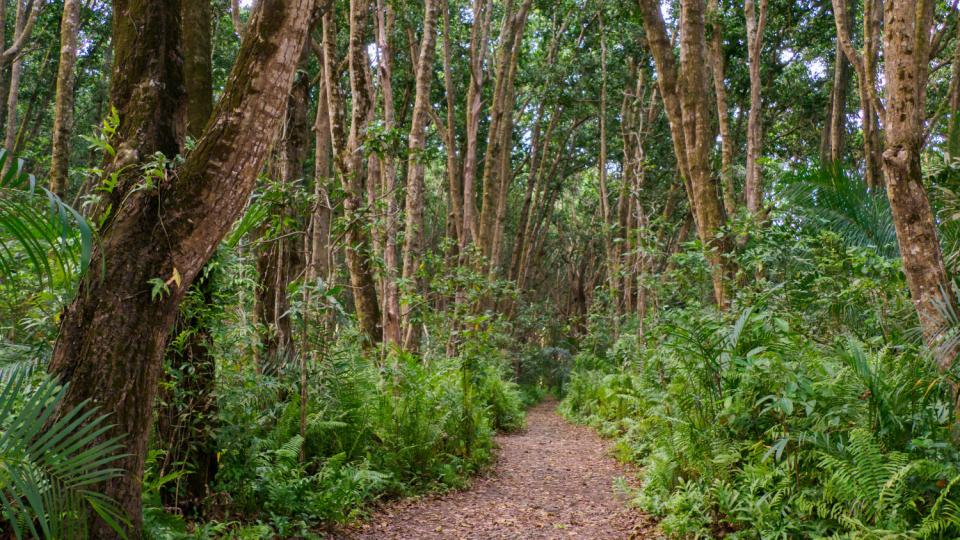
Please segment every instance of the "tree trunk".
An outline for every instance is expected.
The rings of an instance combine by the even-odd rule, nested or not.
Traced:
[[[330,118],[328,109],[326,91],[326,82],[322,80],[318,83],[317,108],[314,126],[315,138],[314,171],[314,208],[311,219],[310,234],[310,245],[308,262],[308,281],[314,281],[321,277],[325,282],[329,282],[331,278],[330,274],[333,268],[330,241],[333,210],[329,195],[329,184],[332,173]]]
[[[180,463],[190,464],[182,480],[167,485],[160,493],[164,506],[178,507],[185,516],[202,516],[204,500],[218,469],[213,431],[217,421],[217,402],[214,394],[215,386],[216,362],[212,350],[211,319],[206,310],[215,305],[217,264],[205,266],[191,287],[189,309],[181,310],[174,327],[174,335],[184,332],[185,340],[179,346],[167,348],[166,360],[175,385],[162,389],[157,414],[157,434],[166,449],[164,473],[173,472],[168,468]],[[189,6],[181,3],[181,24],[184,59],[184,82],[186,90],[186,135],[195,139],[201,137],[213,107],[211,39],[212,13],[210,2],[205,0]]]
[[[65,0],[61,21],[60,52],[57,79],[51,157],[50,179],[51,191],[60,196],[64,196],[69,185],[68,171],[70,158],[70,139],[74,121],[74,89],[76,78],[75,68],[77,56],[77,42],[80,19],[80,0]]]
[[[414,287],[414,292],[421,292],[418,283],[417,272],[422,258],[424,225],[424,163],[422,154],[425,148],[427,123],[429,119],[430,94],[436,45],[436,24],[439,4],[439,0],[426,0],[424,7],[423,32],[415,73],[415,94],[412,121],[409,134],[408,151],[407,187],[405,206],[405,228],[402,276],[405,282]],[[404,347],[409,350],[416,350],[419,342],[419,335],[407,312],[403,318]]]
[[[949,312],[958,306],[945,270],[934,219],[923,183],[921,163],[929,55],[929,33],[932,21],[933,3],[928,1],[919,10],[914,0],[888,0],[885,7],[884,66],[887,99],[886,130],[886,147],[883,156],[887,192],[897,234],[904,271],[914,305],[918,313],[924,340],[935,352],[937,362],[942,371],[951,368],[957,351],[956,340],[944,340],[944,333],[950,326]]]
[[[384,341],[388,344],[398,347],[402,345],[400,302],[400,294],[397,280],[400,274],[397,249],[398,217],[399,210],[396,191],[397,183],[397,166],[395,157],[389,150],[380,158],[380,177],[378,184],[381,188],[380,197],[386,201],[386,214],[383,220],[383,286],[382,314]],[[377,45],[379,49],[379,77],[385,130],[392,132],[396,127],[394,96],[392,82],[393,52],[389,37],[393,30],[395,16],[392,8],[382,0],[377,0]]]
[[[822,136],[821,145],[821,164],[833,166],[843,162],[845,138],[846,134],[846,105],[851,75],[851,65],[845,54],[841,41],[838,37],[835,44],[834,61],[834,73],[827,113],[827,117]],[[851,17],[848,5],[843,24],[849,25]],[[847,25],[846,32],[851,31]]]
[[[951,112],[948,124],[947,143],[948,153],[952,158],[956,158],[960,157],[960,20],[956,24],[957,35],[955,42],[954,56],[951,68],[951,80],[949,97],[950,109]]]
[[[486,55],[492,6],[492,0],[474,0],[473,27],[471,33],[470,58],[470,80],[467,93],[466,106],[466,146],[463,158],[463,240],[460,247],[462,256],[466,254],[465,248],[479,236],[476,208],[477,140],[482,109],[483,89],[485,74],[483,65]]]
[[[763,209],[763,195],[762,174],[759,162],[762,150],[762,98],[761,93],[762,85],[760,72],[763,34],[766,23],[768,0],[759,0],[759,10],[756,5],[756,0],[745,0],[745,9],[749,64],[750,92],[750,108],[748,120],[745,191],[746,207],[752,216],[760,216]]]
[[[732,217],[736,212],[736,195],[733,174],[733,142],[730,135],[729,114],[726,92],[725,76],[726,68],[726,57],[723,47],[723,35],[722,14],[720,10],[718,0],[709,0],[708,9],[708,21],[711,27],[711,40],[709,44],[709,51],[712,58],[711,64],[712,68],[714,90],[716,101],[719,132],[721,140],[721,175],[723,191],[723,200],[725,212]]]
[[[19,95],[23,66],[22,56],[18,54],[13,56],[10,66],[10,82],[6,105],[6,125],[4,146],[8,152],[14,153],[15,149],[17,126],[17,111],[19,100]],[[25,12],[27,0],[15,0],[16,8],[15,25],[15,36],[23,33],[26,22],[26,16]]]
[[[49,370],[69,386],[59,408],[61,414],[88,400],[110,416],[113,427],[103,437],[123,435],[129,454],[116,463],[127,473],[95,488],[118,501],[133,522],[128,537],[141,537],[141,481],[161,363],[169,331],[187,289],[247,203],[269,147],[276,136],[314,8],[314,0],[262,0],[248,27],[249,39],[244,41],[213,118],[196,146],[168,179],[153,188],[130,192],[122,204],[116,204],[93,257],[104,263],[92,265],[73,303],[66,309]],[[121,113],[120,139],[129,160],[149,160],[154,151],[177,152],[177,139],[170,113],[181,100],[179,56],[179,1],[157,2],[142,0],[115,0],[113,102]],[[93,537],[105,539],[120,537],[94,516]]]
[[[615,228],[612,219],[612,213],[610,209],[610,197],[607,184],[607,155],[608,151],[606,123],[607,105],[607,51],[604,27],[604,18],[602,11],[598,13],[599,35],[601,50],[600,70],[601,74],[600,100],[598,113],[599,135],[598,178],[600,193],[600,207],[603,226],[603,240],[608,282],[611,296],[616,299],[618,292],[619,262],[614,249]],[[617,327],[618,320],[614,320]]]
[[[336,49],[336,31],[333,14],[329,9],[323,16],[324,69],[330,118],[331,138],[336,169],[342,180],[345,196],[343,203],[344,217],[348,225],[345,236],[347,265],[349,270],[355,308],[359,326],[365,339],[365,347],[381,342],[382,336],[379,304],[371,263],[371,239],[366,227],[366,213],[363,203],[365,192],[364,182],[366,174],[362,149],[371,105],[367,76],[365,32],[368,4],[362,0],[351,0],[349,17],[350,25],[348,58],[353,105],[349,139],[346,134],[344,105],[338,84]]]
[[[876,66],[879,53],[879,45],[877,38],[882,14],[878,5],[879,0],[864,0],[864,48],[862,56],[854,47],[850,35],[849,11],[845,0],[833,0],[833,7],[838,39],[848,60],[857,74],[859,95],[863,114],[862,124],[865,179],[868,186],[872,189],[883,185],[881,165],[878,115],[883,117],[885,113],[876,92]]]
[[[718,235],[727,218],[720,200],[718,185],[710,169],[710,151],[713,145],[709,108],[705,55],[706,49],[705,36],[704,5],[703,0],[682,0],[680,36],[681,74],[679,81],[679,90],[687,165],[690,177],[698,235],[704,245],[707,259],[710,263],[716,305],[725,310],[730,301],[726,280],[730,273],[729,263],[724,256],[730,250],[729,241]]]

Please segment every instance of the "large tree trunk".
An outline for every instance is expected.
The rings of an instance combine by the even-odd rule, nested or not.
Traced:
[[[68,172],[70,156],[70,139],[74,121],[74,89],[76,78],[77,41],[80,21],[80,0],[65,0],[61,22],[60,47],[52,139],[50,178],[51,191],[62,197],[69,186]]]
[[[129,191],[105,227],[94,257],[104,263],[92,265],[73,303],[66,309],[49,370],[69,386],[58,411],[64,412],[88,400],[110,415],[113,426],[104,436],[124,435],[128,454],[117,463],[127,473],[96,488],[118,501],[133,522],[128,536],[139,537],[141,521],[141,480],[160,368],[167,337],[187,289],[246,205],[268,150],[277,133],[314,8],[314,0],[262,0],[248,27],[248,39],[244,41],[214,116],[195,148],[168,178],[152,190]],[[113,102],[121,113],[121,152],[133,163],[148,159],[158,150],[174,156],[178,145],[172,114],[181,102],[179,1],[115,0],[114,41],[116,60],[114,67]],[[120,537],[94,517],[95,538]],[[151,295],[151,280],[166,282],[166,289]]]
[[[923,183],[921,164],[929,54],[929,33],[932,21],[933,3],[928,0],[920,10],[913,0],[887,0],[885,9],[884,64],[887,97],[886,132],[886,148],[883,155],[887,192],[896,229],[904,271],[914,305],[918,313],[925,342],[936,351],[936,360],[942,371],[950,368],[956,356],[956,340],[944,340],[944,331],[950,327],[949,312],[958,306],[945,270],[934,219]]]
[[[746,0],[745,8],[749,66],[750,90],[750,108],[748,120],[745,191],[746,207],[752,215],[759,216],[763,206],[763,187],[759,160],[762,148],[762,99],[761,92],[762,86],[760,74],[763,32],[766,24],[768,0],[759,0],[759,10],[755,0]]]
[[[405,282],[414,286],[414,292],[419,292],[417,271],[422,259],[424,226],[424,195],[425,189],[424,178],[425,172],[422,154],[425,148],[427,123],[429,119],[430,93],[436,44],[436,25],[439,0],[426,0],[424,7],[423,35],[421,41],[415,75],[415,94],[412,121],[409,134],[408,151],[407,187],[405,206],[405,229],[402,276]],[[403,318],[404,348],[414,350],[418,347],[419,335],[407,312]]]

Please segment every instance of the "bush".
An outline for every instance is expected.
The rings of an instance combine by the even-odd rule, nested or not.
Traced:
[[[772,312],[744,310],[737,319],[725,321],[709,311],[677,310],[665,313],[655,333],[659,340],[624,364],[584,355],[572,375],[561,410],[568,416],[616,438],[620,457],[637,462],[644,468],[643,483],[634,499],[643,509],[662,517],[662,530],[673,538],[734,538],[885,537],[954,538],[960,535],[960,455],[951,440],[952,410],[949,388],[927,358],[908,347],[871,347],[851,338],[838,338],[829,344],[818,345]]]

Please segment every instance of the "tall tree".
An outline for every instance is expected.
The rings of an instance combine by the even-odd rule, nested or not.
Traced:
[[[190,464],[178,481],[163,485],[160,495],[165,505],[178,508],[186,516],[202,514],[204,500],[218,467],[213,431],[217,423],[217,405],[214,393],[216,362],[213,352],[212,322],[208,314],[215,301],[217,264],[208,264],[198,275],[191,287],[190,298],[177,318],[173,332],[178,337],[183,336],[176,345],[168,347],[166,358],[169,372],[175,375],[175,384],[162,387],[157,415],[157,438],[167,450],[164,456],[165,469]],[[181,3],[181,17],[184,83],[186,98],[184,119],[186,123],[185,136],[197,139],[202,135],[213,109],[212,64],[212,7],[209,0],[202,0],[191,4]]]
[[[365,140],[372,102],[368,80],[368,67],[365,38],[368,15],[368,3],[363,0],[351,0],[349,8],[348,64],[352,105],[349,138],[346,129],[346,117],[344,101],[339,86],[340,77],[334,14],[328,9],[323,15],[324,72],[334,158],[337,172],[341,178],[345,194],[343,207],[347,228],[345,236],[347,265],[349,270],[358,322],[367,344],[380,343],[382,333],[379,302],[371,263],[372,241],[365,219],[364,197],[367,173],[362,148]]]
[[[768,0],[759,0],[759,9],[756,0],[745,0],[745,7],[750,86],[750,107],[747,131],[746,177],[744,189],[747,210],[753,215],[757,215],[761,212],[763,204],[763,189],[759,159],[761,154],[763,133],[762,122],[762,101],[761,58],[764,31],[766,24]]]
[[[730,301],[727,282],[730,262],[723,256],[729,251],[729,240],[720,235],[720,227],[727,221],[716,180],[710,168],[710,151],[712,144],[706,70],[708,66],[706,59],[704,0],[681,0],[680,61],[678,69],[659,4],[654,0],[639,0],[647,40],[657,68],[660,92],[667,113],[680,175],[683,177],[699,238],[703,244],[707,258],[711,265],[714,299],[718,307],[725,308]]]
[[[956,358],[957,346],[944,346],[944,332],[949,326],[949,313],[958,306],[946,273],[936,226],[924,185],[921,164],[924,134],[926,92],[929,72],[930,52],[930,35],[933,18],[934,3],[929,0],[886,0],[883,41],[884,53],[884,74],[887,99],[885,122],[885,147],[883,158],[887,192],[895,226],[906,278],[926,343],[935,349],[938,366],[943,370],[950,368]]]
[[[718,0],[708,0],[708,21],[711,39],[709,43],[713,80],[713,85],[716,102],[718,123],[721,146],[721,174],[723,193],[723,201],[725,210],[728,215],[734,215],[736,211],[736,196],[733,172],[733,142],[730,130],[729,111],[726,88],[725,76],[726,70],[726,55],[723,48],[723,26],[722,19],[723,15],[720,9]]]
[[[425,0],[423,31],[417,60],[415,75],[415,93],[412,119],[408,141],[407,187],[405,206],[405,228],[402,275],[405,282],[413,284],[418,282],[416,274],[422,259],[424,236],[424,222],[425,170],[423,153],[426,145],[426,129],[429,118],[430,106],[430,94],[436,45],[436,27],[440,0]],[[409,319],[404,319],[404,346],[409,349],[415,349],[418,341],[418,333]]]
[[[857,77],[862,116],[863,147],[866,184],[871,188],[883,187],[881,165],[880,119],[886,114],[877,93],[877,69],[880,47],[880,25],[883,15],[880,0],[865,0],[863,20],[863,53],[858,52],[852,42],[850,29],[852,25],[848,22],[849,11],[846,0],[833,0],[833,7],[837,37],[849,62],[853,65]]]
[[[300,56],[314,10],[314,0],[262,0],[250,22],[246,38],[208,128],[185,160],[150,189],[125,189],[102,233],[95,258],[103,257],[103,264],[93,264],[74,301],[65,312],[49,370],[69,385],[59,410],[65,412],[89,399],[110,415],[115,425],[105,436],[124,434],[128,453],[119,463],[126,473],[98,488],[119,502],[133,523],[128,536],[139,537],[141,520],[141,481],[161,363],[168,333],[187,289],[247,203],[271,142],[275,138]],[[111,96],[122,117],[115,144],[121,164],[149,164],[158,150],[172,156],[179,150],[173,113],[182,101],[179,1],[116,0],[114,22],[115,60]],[[125,167],[128,188],[143,181],[139,167]],[[98,520],[93,536],[107,539],[119,536]]]
[[[847,59],[840,39],[836,39],[835,50],[833,56],[833,76],[826,114],[826,120],[822,131],[820,157],[822,164],[828,165],[840,164],[843,160],[846,131],[847,98],[851,79],[850,63]],[[845,23],[850,24],[851,16],[848,12]]]
[[[60,52],[56,88],[56,93],[51,156],[51,191],[63,197],[68,186],[68,173],[70,153],[70,139],[74,121],[74,98],[76,75],[77,44],[80,20],[80,0],[65,0],[61,19]]]

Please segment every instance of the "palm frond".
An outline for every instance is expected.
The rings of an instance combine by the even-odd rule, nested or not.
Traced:
[[[67,388],[47,378],[31,389],[31,378],[27,370],[17,369],[0,380],[0,515],[17,538],[85,538],[88,511],[92,511],[121,534],[128,521],[122,510],[116,502],[93,490],[94,486],[123,474],[122,470],[110,465],[122,456],[120,438],[104,436],[111,426],[106,423],[106,417],[84,403],[57,418],[52,417]]]
[[[841,169],[808,169],[790,174],[783,179],[785,185],[778,198],[785,204],[784,210],[804,220],[810,221],[811,227],[824,226],[835,232],[851,245],[875,248],[881,255],[891,258],[898,257],[899,251],[894,224],[888,201],[884,193],[869,190],[863,180],[849,175]]]
[[[0,150],[0,170],[6,169],[0,177],[0,277],[10,276],[28,267],[41,283],[60,275],[71,278],[83,272],[90,262],[95,233],[83,216],[53,193],[37,184],[36,178],[24,171],[22,161],[16,160],[7,152]]]

